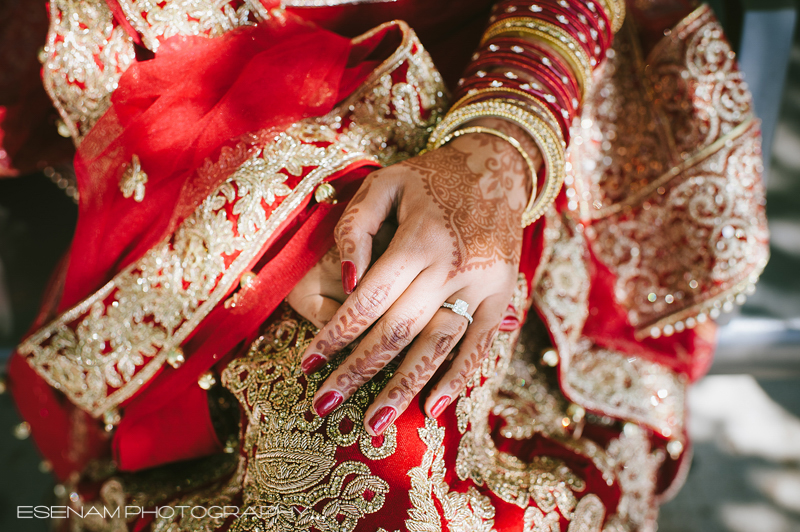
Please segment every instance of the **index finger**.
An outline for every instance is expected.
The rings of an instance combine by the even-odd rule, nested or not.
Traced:
[[[375,263],[362,281],[337,311],[333,317],[316,335],[304,353],[301,368],[307,374],[317,371],[337,353],[351,343],[377,321],[408,287],[422,268],[412,267],[410,257],[415,254],[393,253],[391,244],[389,250]]]

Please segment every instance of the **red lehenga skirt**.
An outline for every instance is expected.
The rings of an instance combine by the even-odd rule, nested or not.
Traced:
[[[80,144],[76,161],[81,198],[81,218],[72,250],[55,282],[36,329],[19,347],[10,364],[11,389],[35,439],[64,485],[73,530],[368,531],[629,531],[654,529],[658,505],[679,486],[691,459],[685,429],[685,388],[706,369],[714,347],[707,322],[749,290],[767,259],[758,127],[745,87],[717,22],[705,6],[689,16],[644,59],[633,22],[627,21],[596,79],[572,138],[566,187],[542,221],[527,229],[518,287],[511,304],[524,327],[500,333],[478,375],[438,419],[425,418],[418,400],[378,439],[362,429],[363,412],[392,373],[391,366],[324,419],[311,411],[311,397],[331,368],[306,378],[298,359],[315,330],[281,300],[332,244],[332,228],[363,177],[373,169],[415,155],[446,108],[447,89],[420,42],[404,22],[389,23],[351,42],[288,17],[207,39],[177,36],[162,42],[153,60],[126,64],[108,106],[88,109],[85,100],[65,95],[58,65],[50,64],[49,87]],[[70,20],[66,2],[51,10],[50,53],[56,53]],[[115,61],[136,49],[125,29],[111,24],[104,42],[120,41]],[[267,66],[277,56],[297,59],[279,80]],[[304,97],[280,104],[297,83]],[[147,31],[136,37],[152,49]]]

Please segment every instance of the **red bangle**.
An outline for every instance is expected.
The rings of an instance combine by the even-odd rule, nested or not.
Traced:
[[[558,56],[531,42],[520,38],[504,37],[491,40],[473,56],[473,61],[485,56],[496,57],[500,54],[510,55],[510,57],[517,57],[524,62],[528,62],[541,65],[561,82],[570,97],[577,99],[571,107],[577,107],[580,96],[578,83],[573,72]]]
[[[559,104],[571,114],[577,114],[576,93],[569,94],[568,87],[541,63],[528,63],[522,62],[512,55],[495,53],[487,57],[482,57],[470,64],[466,78],[471,79],[486,79],[486,76],[478,76],[477,72],[486,69],[499,67],[514,68],[529,75],[528,83],[538,83],[550,90],[553,96],[557,98]],[[501,73],[500,78],[504,77],[513,80],[512,78]],[[487,76],[498,73],[486,72]]]
[[[534,17],[525,17],[550,23],[562,29],[572,36],[580,45],[588,56],[595,57],[595,43],[589,42],[586,36],[590,34],[587,27],[582,28],[576,24],[576,20],[569,21],[565,16],[566,23],[559,19],[557,14],[547,10],[543,10]],[[496,17],[496,22],[511,18],[522,18],[516,12],[504,13]],[[577,35],[584,35],[584,39],[580,39]]]
[[[473,78],[459,87],[456,97],[460,99],[459,97],[469,96],[471,91],[484,90],[489,90],[495,88],[510,88],[520,91],[519,99],[522,100],[522,94],[526,94],[531,98],[535,99],[542,105],[548,108],[558,121],[562,130],[562,134],[566,137],[568,133],[568,125],[571,121],[574,115],[570,114],[567,110],[558,100],[556,96],[546,91],[541,84],[539,90],[528,84],[496,75],[487,75],[482,78]]]
[[[573,11],[581,23],[591,26],[598,31],[598,37],[602,37],[602,47],[607,48],[610,44],[613,37],[610,19],[607,13],[595,3],[595,10],[590,9],[587,4],[574,0],[570,1],[565,5],[555,0],[504,0],[494,5],[493,16],[490,23],[495,21],[501,15],[500,10],[504,13],[512,13],[518,16],[531,16],[537,19],[545,6],[549,9],[557,10],[565,14]]]

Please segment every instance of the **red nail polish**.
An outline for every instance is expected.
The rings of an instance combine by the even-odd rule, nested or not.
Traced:
[[[343,397],[338,391],[328,391],[319,398],[314,404],[314,408],[317,414],[321,417],[323,417],[327,415],[342,403]]]
[[[344,291],[348,294],[352,293],[356,286],[357,282],[357,273],[355,265],[352,261],[343,261],[341,267],[342,282]]]
[[[314,353],[305,359],[301,364],[301,369],[303,373],[307,375],[313,373],[317,371],[323,367],[327,361],[322,355]]]
[[[499,327],[499,331],[508,332],[513,331],[520,328],[520,321],[516,317],[512,316],[506,316],[502,321]]]
[[[395,408],[390,406],[385,406],[378,411],[369,421],[369,425],[375,433],[379,435],[393,422],[397,415],[397,412]]]
[[[440,398],[434,405],[431,409],[431,414],[433,418],[438,418],[444,410],[448,407],[451,402],[452,398],[446,395]]]

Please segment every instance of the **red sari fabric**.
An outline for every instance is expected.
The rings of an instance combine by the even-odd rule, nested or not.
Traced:
[[[449,81],[453,82],[465,65],[484,24],[489,2],[399,0],[393,3],[292,11],[284,22],[240,28],[217,38],[178,36],[165,40],[153,58],[130,66],[113,94],[111,107],[84,139],[74,160],[81,199],[80,216],[57,311],[64,311],[83,299],[170,234],[226,176],[209,179],[197,174],[197,168],[248,132],[273,128],[277,131],[300,119],[323,115],[361,84],[393,41],[380,37],[354,47],[346,37],[391,18],[404,18],[417,28]],[[121,470],[135,471],[221,451],[209,414],[206,395],[197,385],[197,376],[214,366],[221,370],[239,350],[236,345],[249,344],[292,287],[332,244],[332,228],[362,178],[376,166],[362,161],[333,176],[339,195],[339,205],[313,204],[309,197],[266,245],[252,295],[233,311],[218,305],[183,346],[188,360],[178,370],[165,366],[150,383],[124,404],[124,415],[113,436],[103,433],[101,425],[46,384],[19,355],[11,359],[11,388],[22,413],[32,426],[33,436],[61,480],[82,469],[93,459],[111,456]],[[595,257],[590,257],[593,313],[582,333],[597,344],[654,361],[696,379],[706,367],[714,346],[690,329],[668,338],[639,340],[613,295],[614,276]],[[136,155],[148,177],[144,201],[140,203],[124,197],[119,187],[121,173]],[[523,444],[507,439],[501,448],[523,459],[553,455],[573,460],[569,452],[543,438]],[[521,270],[531,284],[542,252],[542,223],[527,229]],[[608,488],[590,463],[575,471],[587,479],[591,489],[616,505],[617,494]],[[413,408],[400,421],[410,438],[424,422],[421,408]],[[386,474],[402,487],[408,485],[407,469],[392,463],[397,472]],[[498,515],[498,522],[510,530],[521,523],[519,514]],[[294,15],[317,21],[333,32],[311,24]],[[452,442],[447,449],[449,461],[457,450]],[[455,425],[453,407],[446,417]],[[563,194],[558,209],[565,211]]]

